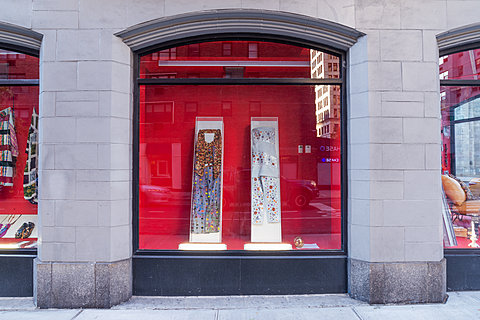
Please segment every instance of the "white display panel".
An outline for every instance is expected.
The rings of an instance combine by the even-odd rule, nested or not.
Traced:
[[[224,135],[223,118],[219,117],[196,117],[195,138],[195,148],[198,148],[199,133],[204,130],[208,130],[202,134],[204,134],[205,145],[208,146],[213,143],[215,143],[215,133],[208,133],[209,130],[216,132],[220,132],[221,154],[221,160],[220,169],[218,173],[218,179],[219,185],[216,189],[218,196],[218,226],[215,222],[215,225],[219,227],[217,232],[206,231],[204,232],[197,231],[202,227],[195,226],[199,218],[195,214],[202,205],[195,204],[196,194],[200,189],[196,190],[196,172],[195,167],[198,161],[197,156],[194,157],[192,185],[192,195],[190,221],[190,234],[189,241],[192,243],[221,243],[222,239],[222,217],[223,187],[223,164],[224,142]],[[208,221],[204,221],[204,226],[208,226]],[[206,163],[204,168],[208,168]],[[196,155],[196,150],[194,150],[194,154]],[[210,197],[210,195],[206,195],[206,197]],[[211,190],[207,190],[206,191],[211,192]]]
[[[251,135],[252,133],[251,146],[252,167],[251,176],[252,180],[251,197],[251,243],[278,243],[282,242],[281,223],[280,179],[279,148],[278,118],[270,117],[251,117]],[[270,159],[277,159],[270,161],[270,165],[273,161],[277,162],[265,169],[254,164],[253,158],[255,150],[253,134],[256,128],[258,134],[263,128],[270,133],[274,133],[274,141],[265,147],[270,155]],[[277,186],[262,185],[258,186],[262,190],[258,190],[254,184],[254,178],[258,179],[267,178]],[[272,206],[275,211],[274,217],[269,214],[267,206],[267,202],[272,202],[273,199],[277,204]],[[262,201],[263,207],[262,217],[259,217],[258,206],[259,198],[268,201]],[[270,199],[267,199],[266,193],[268,188],[274,188]]]

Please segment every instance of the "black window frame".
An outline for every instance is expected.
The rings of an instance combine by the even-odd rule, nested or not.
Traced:
[[[348,210],[347,203],[348,190],[347,165],[347,126],[346,87],[347,79],[346,67],[347,55],[345,51],[323,45],[300,40],[294,41],[285,39],[280,36],[265,37],[265,35],[229,35],[223,34],[218,36],[212,35],[203,36],[191,39],[182,39],[135,51],[133,59],[134,76],[133,141],[132,208],[133,216],[132,223],[133,257],[193,257],[197,256],[212,257],[297,257],[328,256],[347,257],[348,242],[347,225],[347,214]],[[340,87],[341,152],[341,249],[318,250],[264,251],[229,250],[221,251],[199,251],[139,249],[139,121],[140,101],[139,88],[143,85],[272,85],[335,85]],[[312,79],[308,78],[189,78],[155,79],[140,78],[140,61],[141,57],[158,51],[180,46],[217,41],[242,41],[278,43],[302,47],[319,51],[339,57],[340,73],[338,78]]]

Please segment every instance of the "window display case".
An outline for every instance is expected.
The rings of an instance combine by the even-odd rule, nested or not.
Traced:
[[[5,250],[28,249],[36,248],[37,242],[37,214],[38,192],[37,188],[38,142],[38,80],[38,58],[12,51],[0,50],[0,77],[4,85],[0,85],[0,251]]]
[[[251,55],[252,41],[216,41],[171,48],[142,56],[139,63],[138,154],[138,250],[158,251],[193,250],[225,250],[230,251],[257,250],[278,251],[343,250],[342,229],[342,142],[340,60],[337,56],[306,48],[269,42],[256,42],[255,55]],[[259,152],[268,153],[268,159],[261,163],[255,159]],[[262,136],[270,142],[260,141]],[[202,180],[206,173],[209,180]],[[209,214],[199,214],[203,210]]]
[[[442,124],[441,128],[442,144],[442,186],[445,199],[444,212],[445,248],[466,249],[479,248],[480,202],[480,155],[479,151],[480,135],[480,86],[475,84],[475,80],[480,76],[480,72],[475,66],[476,58],[480,59],[480,49],[476,49],[447,55],[440,58],[440,74],[442,82],[440,91]],[[459,81],[468,81],[463,85],[459,85]]]

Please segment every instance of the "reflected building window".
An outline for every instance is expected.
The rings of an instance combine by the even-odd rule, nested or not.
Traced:
[[[256,43],[249,43],[248,46],[248,58],[253,59],[259,58],[258,57],[258,44]]]
[[[231,56],[232,54],[232,43],[224,43],[223,42],[222,47],[223,56]]]
[[[336,129],[331,132],[328,128],[330,124],[335,124],[339,125],[340,121],[339,113],[337,114],[340,104],[340,93],[336,86],[319,85],[315,86],[316,96],[316,115],[320,114],[322,117],[317,117],[316,132],[319,137],[331,138],[334,134],[339,134]],[[338,57],[315,50],[311,50],[311,61],[310,59],[311,75],[312,78],[339,78],[339,61]]]

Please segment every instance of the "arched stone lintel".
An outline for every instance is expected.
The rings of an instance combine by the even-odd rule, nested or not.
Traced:
[[[475,48],[480,48],[480,23],[476,23],[465,26],[449,30],[445,32],[441,33],[436,36],[441,57],[443,55],[444,55]]]
[[[300,44],[320,45],[339,50],[346,51],[364,34],[352,28],[334,22],[292,13],[263,10],[239,9],[224,9],[189,13],[161,18],[133,26],[116,34],[135,52],[140,52],[162,44],[171,44],[188,39],[193,39],[236,38],[259,38],[271,40],[282,40]]]
[[[43,35],[39,33],[26,28],[3,22],[0,22],[0,46],[4,48],[38,56],[40,49]]]

